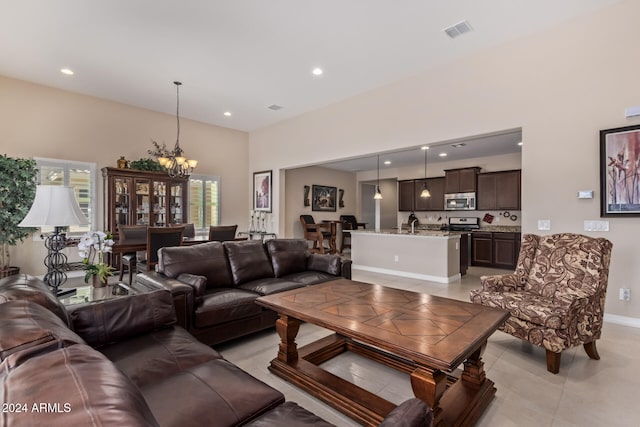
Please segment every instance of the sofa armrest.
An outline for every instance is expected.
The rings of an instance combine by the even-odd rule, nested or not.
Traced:
[[[389,413],[378,427],[427,427],[432,426],[433,418],[433,413],[430,407],[423,401],[417,398],[412,398],[403,402]]]
[[[98,347],[109,343],[121,341],[131,337],[176,324],[176,316],[171,293],[166,290],[157,291],[98,301],[71,307],[69,313],[72,329],[92,347]]]
[[[192,314],[194,310],[194,303],[195,299],[194,292],[194,288],[189,284],[176,279],[170,278],[161,273],[151,271],[142,273],[136,275],[136,282],[134,288],[138,290],[142,289],[146,291],[157,289],[165,289],[170,291],[173,297],[174,305],[177,318],[177,324],[188,330],[191,323]]]
[[[524,280],[521,276],[514,273],[509,274],[486,276],[481,276],[480,279],[483,290],[491,292],[507,292],[520,290],[524,290]]]
[[[338,255],[322,254],[310,253],[307,257],[307,269],[310,270],[317,271],[337,276],[342,276],[346,278],[351,278],[351,260],[343,258]]]

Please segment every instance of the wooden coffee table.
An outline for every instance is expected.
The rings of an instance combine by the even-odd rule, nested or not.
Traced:
[[[272,360],[269,369],[275,374],[298,386],[364,425],[378,425],[396,405],[320,368],[320,364],[345,351],[353,352],[409,374],[414,395],[425,401],[434,410],[435,426],[465,426],[474,424],[494,396],[496,390],[492,381],[486,378],[481,357],[488,338],[504,321],[509,315],[506,311],[450,299],[343,279],[258,298],[256,302],[279,313],[276,328],[281,340],[276,358]],[[301,320],[337,332],[332,335],[298,349],[295,340]],[[464,367],[459,378],[451,375],[462,363]]]

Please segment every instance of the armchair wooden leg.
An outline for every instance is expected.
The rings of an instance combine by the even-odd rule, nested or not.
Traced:
[[[559,371],[560,364],[561,358],[561,353],[556,353],[549,350],[546,350],[546,354],[547,370],[553,374],[557,374]]]
[[[595,341],[592,342],[583,344],[583,346],[589,358],[596,360],[599,360],[600,358],[599,354],[598,354]]]

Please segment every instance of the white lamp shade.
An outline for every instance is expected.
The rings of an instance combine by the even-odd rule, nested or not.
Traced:
[[[36,188],[36,194],[32,205],[28,213],[19,226],[24,227],[31,227],[52,226],[57,227],[77,225],[87,225],[88,221],[81,210],[76,200],[73,188],[61,186],[52,186],[38,185]]]

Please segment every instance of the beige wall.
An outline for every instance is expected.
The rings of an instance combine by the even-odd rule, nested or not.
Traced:
[[[299,218],[303,214],[308,214],[313,216],[316,223],[325,220],[338,220],[340,215],[356,214],[356,202],[357,198],[355,173],[338,171],[321,167],[306,167],[287,170],[285,174],[285,194],[287,195],[285,209],[285,221],[280,233],[283,237],[302,238],[303,234]],[[319,185],[336,187],[344,190],[344,208],[337,207],[336,212],[324,212],[312,211],[312,190],[309,191],[310,206],[304,207],[304,185],[310,186]]]
[[[640,118],[624,119],[624,107],[639,105],[638,78],[640,56],[635,54],[640,34],[637,18],[640,14],[640,2],[628,0],[546,31],[424,73],[397,83],[250,134],[250,168],[254,170],[287,168],[341,158],[517,128],[523,129],[523,232],[536,232],[537,219],[551,219],[553,232],[583,232],[583,220],[599,218],[599,130],[640,123]],[[609,238],[614,243],[606,310],[608,314],[639,318],[640,308],[640,218],[610,218],[610,232],[597,234]],[[632,288],[632,301],[626,302],[617,300],[619,287]],[[578,190],[596,190],[596,199],[578,200],[576,194]],[[283,194],[275,194],[274,203],[282,209],[285,203]]]
[[[103,202],[101,168],[107,166],[116,166],[116,161],[121,155],[130,160],[148,157],[147,150],[151,148],[151,139],[165,143],[171,148],[175,142],[176,130],[176,117],[87,96],[80,95],[8,78],[0,77],[0,152],[17,157],[44,157],[89,162],[96,162],[98,171],[99,187],[98,201]],[[250,176],[247,165],[248,159],[248,137],[246,133],[209,125],[181,118],[181,146],[189,157],[199,159],[196,173],[221,176],[221,220],[227,224],[242,220],[244,225],[249,208],[247,189],[250,185]],[[20,266],[25,273],[43,274],[45,270],[42,263],[45,254],[42,243],[29,240],[12,250],[12,264]],[[102,227],[102,202],[98,210]]]

